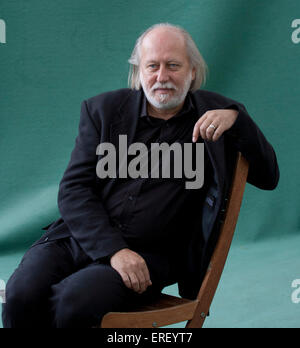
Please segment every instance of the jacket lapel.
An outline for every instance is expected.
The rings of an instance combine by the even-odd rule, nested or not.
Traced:
[[[118,114],[117,119],[114,123],[111,124],[110,129],[110,142],[119,150],[119,135],[127,135],[127,147],[133,142],[136,131],[142,99],[142,91],[140,90],[138,91],[131,91],[126,99],[120,106],[118,110]]]

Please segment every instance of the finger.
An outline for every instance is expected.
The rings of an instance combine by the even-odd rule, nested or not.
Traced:
[[[148,281],[147,281],[145,276],[143,272],[142,271],[138,273],[137,276],[139,282],[140,290],[137,292],[142,293],[147,289],[148,285]]]
[[[140,270],[142,273],[141,277],[140,278],[145,282],[146,286],[152,285],[152,282],[151,282],[149,270],[146,262],[144,258],[140,257],[142,258],[142,261],[140,265]]]
[[[210,139],[211,141],[214,135],[217,131],[219,127],[220,126],[215,125],[215,123],[212,123],[207,127],[206,132],[206,139],[210,141]]]
[[[151,286],[152,284],[152,282],[150,276],[149,270],[146,264],[145,263],[145,268],[143,269],[144,277],[146,285],[146,287]]]
[[[212,123],[216,128],[217,126],[213,120],[213,118],[212,117],[208,117],[202,124],[200,128],[200,133],[202,138],[206,140],[209,140],[211,135],[213,134],[214,129],[211,127],[209,127]]]
[[[148,268],[145,260],[143,258],[142,266],[138,272],[137,274],[140,284],[140,293],[145,291],[146,290],[148,286],[152,285],[152,283],[150,277],[149,269]]]
[[[192,138],[192,142],[197,142],[199,135],[200,130],[200,126],[198,122],[196,122],[195,126],[194,126]]]
[[[220,125],[221,126],[218,126],[214,133],[212,137],[212,141],[216,141],[220,138],[223,133],[224,133],[225,129],[224,127]]]
[[[131,284],[131,288],[136,292],[139,292],[141,290],[139,280],[136,275],[135,273],[130,273],[129,276]]]
[[[127,273],[121,272],[119,273],[123,281],[126,286],[127,287],[131,289],[132,289],[132,287],[130,279]]]
[[[207,117],[207,113],[204,114],[204,115],[200,117],[200,119],[196,122],[193,130],[192,141],[195,142],[197,141],[200,133],[200,128],[203,123],[206,119]]]

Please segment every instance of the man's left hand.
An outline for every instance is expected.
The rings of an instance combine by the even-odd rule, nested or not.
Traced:
[[[233,109],[217,109],[215,110],[211,110],[202,115],[196,123],[194,127],[193,134],[193,142],[197,141],[199,134],[200,134],[203,140],[217,141],[224,132],[225,131],[232,127],[238,115],[238,111]]]

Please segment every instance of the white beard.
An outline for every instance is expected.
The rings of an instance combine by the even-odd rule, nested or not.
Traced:
[[[153,85],[151,89],[149,90],[144,81],[142,74],[140,72],[140,81],[148,102],[156,108],[158,109],[165,110],[174,108],[181,104],[185,99],[188,92],[190,88],[192,80],[192,70],[189,74],[184,82],[183,88],[179,90],[174,84],[169,82],[164,84],[157,82]],[[168,94],[159,94],[159,100],[156,98],[154,90],[158,88],[171,88],[175,90],[175,95],[170,97]]]

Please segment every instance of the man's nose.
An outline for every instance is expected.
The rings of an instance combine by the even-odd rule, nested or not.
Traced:
[[[166,68],[164,67],[160,67],[160,68],[157,74],[157,82],[163,83],[168,81],[169,79],[168,73]]]

